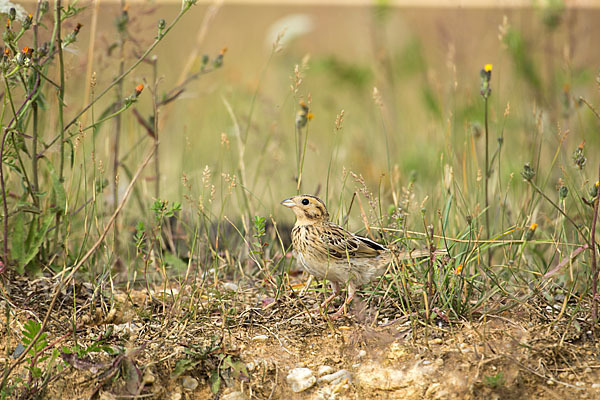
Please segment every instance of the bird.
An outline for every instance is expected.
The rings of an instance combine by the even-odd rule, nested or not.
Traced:
[[[370,239],[356,235],[347,231],[339,225],[329,221],[329,214],[323,201],[318,197],[306,194],[291,197],[282,201],[282,205],[291,209],[297,218],[291,232],[293,253],[302,269],[318,279],[325,279],[329,281],[334,292],[320,306],[327,309],[329,303],[339,294],[342,284],[347,284],[347,298],[336,313],[331,316],[336,319],[342,314],[355,295],[357,287],[370,282],[376,279],[384,274],[394,258],[405,259],[430,255],[429,250],[416,250],[400,253],[394,252],[389,248]]]

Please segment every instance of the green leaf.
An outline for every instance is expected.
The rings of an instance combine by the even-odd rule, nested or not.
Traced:
[[[164,256],[164,260],[166,264],[173,266],[175,269],[180,270],[185,270],[187,267],[187,263],[182,260],[171,253],[166,253]]]
[[[15,260],[17,260],[17,271],[20,275],[24,273],[24,268],[25,264],[22,262],[25,258],[25,217],[23,212],[18,212],[15,218],[13,231],[12,236],[12,255]]]
[[[217,394],[219,392],[221,383],[221,378],[219,374],[218,370],[214,370],[210,377],[210,385],[211,391],[213,394]]]
[[[27,253],[23,259],[19,259],[19,264],[18,268],[24,270],[25,266],[30,263],[33,258],[37,255],[42,244],[46,236],[48,230],[54,219],[54,215],[49,214],[45,218],[40,228],[33,237],[33,241],[27,246]]]
[[[172,377],[177,377],[181,375],[191,369],[199,363],[193,361],[189,359],[182,359],[178,361],[177,360],[176,366],[173,372],[172,373]]]
[[[66,206],[66,193],[62,184],[55,170],[53,165],[48,161],[47,164],[52,183],[52,190],[50,198],[51,202],[55,204],[54,205],[56,213],[64,213]]]

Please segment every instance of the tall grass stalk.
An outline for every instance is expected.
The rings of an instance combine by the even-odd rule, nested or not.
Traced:
[[[120,146],[122,126],[122,114],[118,113],[114,118],[115,122],[115,128],[113,141],[113,159],[112,172],[113,204],[113,210],[117,207],[119,199],[119,176],[120,154]],[[128,16],[125,0],[120,0],[120,7],[121,12],[117,23],[117,27],[119,39],[117,43],[119,58],[118,77],[124,73],[125,63],[125,48],[127,36]],[[123,85],[123,80],[120,80],[115,87],[115,99],[114,106],[117,111],[121,109],[124,96]],[[120,251],[119,226],[118,219],[114,225],[114,230],[113,235],[116,257],[115,261],[118,262]]]
[[[56,35],[55,39],[57,52],[58,52],[59,74],[59,86],[57,94],[58,128],[60,140],[59,149],[60,164],[59,165],[59,181],[62,185],[64,181],[64,170],[65,146],[64,135],[65,131],[64,126],[64,101],[65,87],[64,64],[61,33],[62,21],[61,15],[62,9],[61,0],[56,0],[55,7],[55,19]],[[61,217],[61,213],[59,211],[56,215],[56,224],[55,237],[53,251],[57,252],[59,248],[59,238]]]

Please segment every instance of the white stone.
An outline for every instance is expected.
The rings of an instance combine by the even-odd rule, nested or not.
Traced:
[[[322,377],[318,379],[318,383],[331,383],[332,385],[336,385],[341,382],[345,380],[348,382],[351,382],[351,374],[348,370],[343,369],[334,373],[323,376]]]
[[[330,366],[324,365],[322,366],[320,366],[317,372],[317,376],[321,376],[325,375],[330,374],[334,371],[334,368]]]
[[[295,368],[290,371],[285,380],[290,384],[293,392],[297,393],[305,390],[311,387],[316,383],[316,379],[313,375],[313,371],[308,368]]]
[[[221,398],[223,400],[246,400],[246,396],[242,392],[238,391],[234,391],[223,395]]]
[[[237,292],[239,288],[238,285],[232,282],[227,282],[223,284],[223,288],[230,291]]]
[[[367,354],[366,350],[362,349],[358,352],[358,357],[361,358],[365,357]]]
[[[196,379],[186,375],[187,376],[184,376],[182,380],[182,384],[183,388],[187,391],[193,391],[197,388],[199,384],[197,380]]]
[[[250,340],[255,341],[263,342],[267,340],[268,340],[268,336],[266,335],[258,335],[254,337]]]

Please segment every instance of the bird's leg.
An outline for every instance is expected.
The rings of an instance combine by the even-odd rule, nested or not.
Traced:
[[[346,299],[340,308],[329,318],[334,319],[335,319],[339,318],[342,314],[346,314],[347,312],[347,306],[351,301],[356,293],[356,289],[352,281],[351,283],[351,280],[348,284],[347,296]]]
[[[333,293],[321,304],[320,308],[327,310],[329,303],[339,294],[340,290],[339,284],[336,282],[331,282],[331,285]]]

